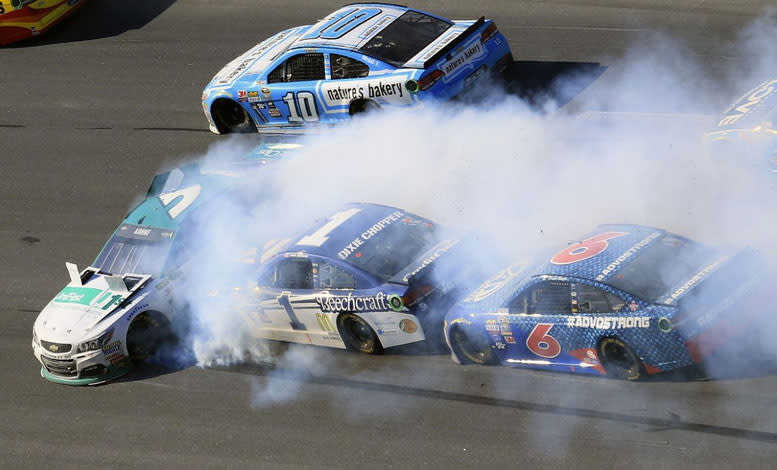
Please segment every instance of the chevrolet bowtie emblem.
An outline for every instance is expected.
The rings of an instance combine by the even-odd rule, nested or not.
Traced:
[[[51,344],[50,346],[49,344],[49,350],[53,352],[57,352],[59,350],[59,346],[55,344]]]

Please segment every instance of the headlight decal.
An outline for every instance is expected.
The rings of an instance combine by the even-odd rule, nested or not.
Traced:
[[[78,352],[81,353],[98,350],[102,348],[105,343],[109,341],[112,337],[114,329],[112,328],[96,339],[80,343],[77,348]]]

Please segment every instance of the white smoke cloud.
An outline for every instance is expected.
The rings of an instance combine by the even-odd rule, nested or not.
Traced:
[[[705,242],[756,246],[771,260],[777,253],[771,244],[777,233],[771,214],[777,198],[772,176],[743,163],[741,154],[713,159],[701,138],[723,108],[768,74],[777,75],[777,51],[768,45],[777,34],[774,17],[765,17],[744,30],[731,51],[746,51],[752,68],[737,67],[721,78],[710,78],[693,53],[667,37],[636,46],[566,109],[538,113],[515,96],[494,95],[477,105],[443,104],[410,110],[388,110],[303,139],[306,148],[293,157],[262,169],[251,182],[234,190],[239,197],[224,200],[216,212],[210,210],[191,239],[198,256],[186,289],[179,293],[186,299],[211,299],[191,304],[198,328],[192,342],[199,365],[226,365],[247,360],[279,364],[315,362],[315,349],[293,350],[279,356],[272,355],[264,343],[249,334],[230,289],[245,289],[257,266],[236,263],[235,248],[257,247],[329,213],[342,203],[356,201],[394,205],[459,229],[482,229],[495,239],[511,257],[526,257],[547,244],[571,239],[602,223],[635,223],[662,227]],[[256,386],[255,406],[289,400],[299,391],[299,383],[280,379]],[[255,139],[238,137],[214,144],[204,162],[244,153]],[[544,111],[555,108],[551,101]]]

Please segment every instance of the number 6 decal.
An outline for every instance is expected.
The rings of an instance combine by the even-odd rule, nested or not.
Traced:
[[[554,264],[561,265],[569,264],[588,259],[606,250],[608,246],[608,240],[629,234],[625,232],[605,232],[569,246],[558,253],[551,258],[550,262]]]
[[[557,357],[561,351],[561,346],[557,340],[548,334],[548,333],[553,326],[553,324],[548,324],[540,323],[533,328],[526,341],[526,345],[531,352],[538,356],[549,359]]]

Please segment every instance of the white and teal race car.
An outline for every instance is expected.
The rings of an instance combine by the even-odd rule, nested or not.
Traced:
[[[155,177],[144,200],[124,219],[103,248],[92,265],[81,270],[71,263],[67,264],[70,281],[43,309],[34,323],[32,345],[35,356],[41,362],[41,376],[51,381],[72,385],[93,384],[108,381],[129,371],[134,361],[146,359],[167,343],[175,340],[172,326],[185,314],[185,305],[178,305],[171,291],[175,281],[186,274],[187,249],[179,234],[183,225],[190,216],[240,178],[251,175],[243,164],[238,172],[206,170],[195,165],[170,170]],[[295,145],[263,144],[246,156],[242,163],[257,163],[260,167],[271,160],[283,157]]]

